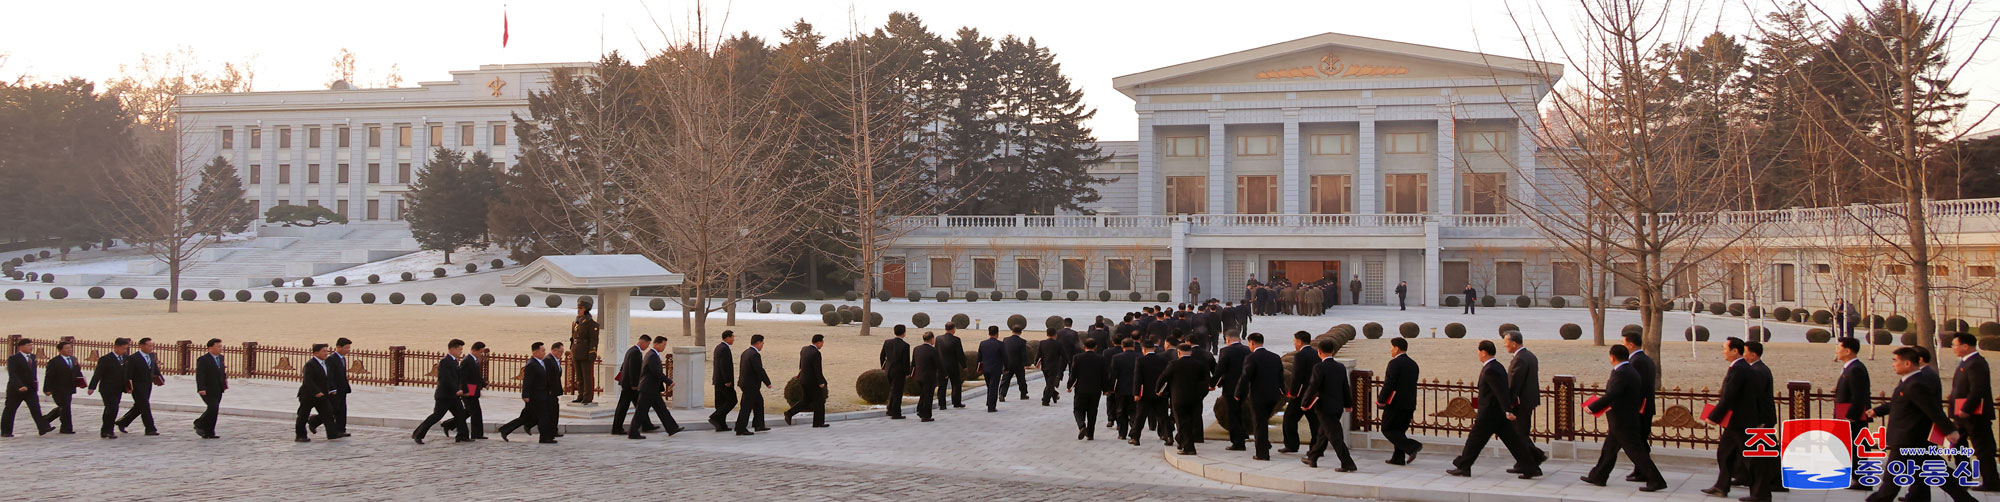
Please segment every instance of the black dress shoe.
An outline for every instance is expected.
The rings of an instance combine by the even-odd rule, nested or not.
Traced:
[[[1299,452],[1298,450],[1293,448],[1282,448],[1277,450],[1278,453],[1290,454]]]
[[[38,435],[46,435],[56,429],[56,428],[52,426],[50,427],[44,427],[38,431]]]
[[[920,422],[933,422],[935,418],[925,417],[920,419]]]
[[[1233,445],[1231,446],[1225,447],[1225,451],[1245,451],[1248,449],[1242,445]]]
[[[1504,471],[1510,474],[1518,474],[1523,471],[1519,468],[1509,468]]]
[[[715,432],[729,432],[733,430],[732,428],[725,426],[719,426],[715,428]]]
[[[1728,493],[1727,488],[1721,488],[1711,487],[1700,490],[1703,493],[1715,497],[1726,497]]]
[[[1762,498],[1751,496],[1746,496],[1738,499],[1739,501],[1744,502],[1769,502],[1772,500],[1769,498]]]
[[[755,432],[766,432],[772,430],[768,427],[756,427],[752,429]]]
[[[610,433],[613,435],[625,435],[626,433],[625,429],[621,428],[613,428]]]
[[[1383,461],[1385,464],[1396,465],[1400,466],[1403,465],[1407,465],[1407,461],[1403,460],[1393,459],[1394,458]]]
[[[1601,487],[1607,486],[1607,483],[1603,480],[1594,480],[1587,476],[1581,476],[1579,480],[1589,484]]]
[[[815,424],[811,426],[814,428],[826,428],[831,426],[828,424]]]
[[[300,443],[304,443],[311,442],[310,438],[302,437],[295,437],[294,442]]]
[[[479,435],[475,436],[471,436],[470,438],[474,440],[485,440],[489,439],[489,437],[482,435]]]
[[[1190,456],[1197,455],[1196,451],[1189,449],[1184,450],[1179,450],[1175,453],[1178,455]]]
[[[143,433],[144,436],[156,436],[161,435],[155,430],[148,430]]]
[[[1663,490],[1667,488],[1667,485],[1663,484],[1657,485],[1650,485],[1640,488],[1639,491],[1644,492],[1654,492]]]
[[[742,431],[736,431],[734,435],[741,436],[750,436],[755,434],[750,431],[744,430]]]
[[[673,429],[666,432],[670,437],[686,430],[686,427],[677,427]],[[557,436],[558,437],[562,436],[559,433]]]
[[[1540,476],[1544,475],[1544,473],[1538,469],[1530,471],[1521,473],[1518,477],[1518,479],[1533,479]]]
[[[1643,478],[1636,474],[1631,474],[1624,477],[1625,481],[1630,482],[1641,482],[1645,481]]]
[[[1339,472],[1343,473],[1354,472],[1358,470],[1355,466],[1343,466],[1342,467],[1336,468],[1334,472]]]
[[[200,436],[204,439],[217,439],[220,437],[211,433],[211,434]]]
[[[905,417],[900,415],[897,415],[893,416],[888,417],[893,420],[900,420],[905,419]]]
[[[13,434],[9,433],[3,433],[5,434],[0,434],[0,438],[13,438],[14,436]]]
[[[655,432],[660,430],[662,426],[656,425],[651,425],[649,424],[643,428],[643,432]]]
[[[117,432],[121,433],[125,433],[130,434],[126,427],[130,424],[116,424]]]
[[[117,439],[117,435],[114,433],[104,433],[99,436],[104,439]]]
[[[1134,437],[1127,441],[1129,445],[1138,446],[1141,444],[1138,438]]]
[[[512,431],[504,428],[499,431],[499,435],[503,440],[503,442],[512,442],[508,438]]]
[[[410,437],[415,441],[415,443],[420,445],[425,444],[423,438],[414,434]]]
[[[1470,473],[1468,470],[1456,468],[1445,470],[1445,473],[1452,476],[1463,477],[1470,477]]]
[[[556,444],[559,442],[554,439],[545,439],[538,441],[538,443],[545,444]]]
[[[1305,457],[1301,459],[1302,463],[1307,466],[1313,468],[1317,468],[1317,459],[1313,457]]]
[[[1253,455],[1252,459],[1260,461],[1269,461],[1270,459],[1269,454],[1256,454],[1258,455]]]
[[[456,438],[455,437],[454,442],[473,442],[473,440],[469,437],[465,437],[463,438]]]
[[[646,439],[646,436],[638,434],[630,434],[626,436],[629,439],[639,440],[640,439]]]
[[[786,413],[783,418],[787,425],[794,425],[794,418],[792,414]]]

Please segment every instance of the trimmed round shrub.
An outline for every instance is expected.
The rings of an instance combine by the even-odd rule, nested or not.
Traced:
[[[1380,323],[1374,322],[1370,322],[1363,325],[1362,330],[1362,334],[1368,339],[1379,339],[1383,334],[1383,329]]]
[[[1832,340],[1832,333],[1826,329],[1820,328],[1811,328],[1806,333],[1806,338],[1809,343],[1826,343]]]
[[[1720,302],[1714,302],[1709,304],[1708,305],[1708,310],[1711,315],[1721,315],[1727,312],[1727,306]]]
[[[193,289],[185,289],[180,292],[179,296],[182,301],[195,301],[199,295]]]
[[[526,294],[517,294],[514,298],[514,302],[517,307],[527,307],[531,302],[531,297]],[[660,300],[656,299],[653,301],[657,302]]]
[[[218,289],[210,290],[207,295],[210,301],[223,301],[226,297],[226,293]]]
[[[130,287],[121,289],[119,295],[121,299],[129,300],[136,299],[138,295],[138,293],[136,289]]]
[[[1687,328],[1680,333],[1680,340],[1688,340],[1688,342],[1708,342],[1708,326],[1694,326],[1694,328]]]
[[[868,325],[871,327],[879,327],[884,323],[884,318],[882,314],[878,312],[872,312],[868,312]]]
[[[1944,330],[1954,332],[1967,332],[1971,331],[1971,326],[1968,321],[1961,319],[1952,319],[1954,320],[1947,321]]]
[[[876,405],[887,403],[889,397],[889,380],[885,371],[879,368],[865,371],[859,375],[855,383],[857,395],[867,404]]]
[[[1772,336],[1770,330],[1761,326],[1752,326],[1746,329],[1746,339],[1752,341],[1769,342]]]
[[[377,274],[371,274],[366,278],[367,284],[380,284],[380,276]]]
[[[465,295],[461,293],[455,293],[450,296],[450,302],[454,305],[463,305],[467,299]]]
[[[409,272],[402,272],[400,275],[400,281],[407,282],[414,281],[415,277],[413,273]]]
[[[821,304],[817,311],[823,314],[827,312],[834,311],[838,308],[834,305],[830,304]]]
[[[309,292],[296,292],[293,297],[295,303],[304,304],[309,303],[311,299]]]
[[[312,277],[308,277],[301,280],[301,285],[304,287],[311,287],[315,285],[315,281]]]
[[[969,329],[971,320],[967,314],[961,313],[957,313],[950,318],[950,322],[958,329]]]
[[[466,263],[464,266],[464,270],[468,273],[472,273],[477,272],[478,268],[477,264],[471,263]]]
[[[52,257],[52,252],[47,250],[43,250],[39,252],[39,258],[46,259]]]
[[[406,299],[405,294],[398,292],[394,292],[389,295],[388,299],[391,304],[399,305],[404,303]]]
[[[58,300],[66,299],[68,296],[68,291],[62,287],[57,287],[50,290],[49,295],[50,298]]]
[[[1170,293],[1166,292],[1158,292],[1156,295],[1156,301],[1164,303],[1172,301]]]
[[[841,324],[843,321],[843,317],[839,312],[833,311],[829,311],[821,313],[821,321],[827,326],[835,326]]]
[[[795,376],[790,379],[784,387],[783,396],[788,405],[795,406],[804,399],[804,391],[799,378]]]
[[[435,305],[437,298],[436,294],[427,292],[419,296],[420,301],[426,305]]]
[[[1582,334],[1582,330],[1579,325],[1572,323],[1566,323],[1559,328],[1559,334],[1563,340],[1577,340],[1581,338]]]
[[[1144,300],[1144,296],[1139,292],[1134,291],[1128,294],[1129,301],[1134,302],[1140,302]]]
[[[927,313],[919,312],[914,314],[913,314],[911,322],[913,326],[920,329],[927,327],[930,323],[930,318]]]
[[[1101,302],[1107,302],[1111,300],[1112,296],[1111,291],[1100,291],[1098,297]]]
[[[843,296],[845,300],[850,302],[859,300],[859,293],[854,291],[847,291]]]
[[[1749,317],[1755,319],[1759,319],[1763,317],[1763,308],[1760,306],[1750,306],[1747,312]]]
[[[1493,307],[1497,305],[1497,301],[1494,296],[1490,295],[1486,295],[1488,296],[1481,297],[1479,301],[1481,307]]]
[[[934,294],[935,301],[943,303],[943,302],[947,302],[950,300],[950,296],[948,292],[944,291],[940,291]]]
[[[1892,333],[1885,329],[1877,329],[1872,332],[1870,341],[1873,345],[1884,346],[1889,345],[1893,342],[1894,338]]]
[[[1978,337],[1976,344],[1980,350],[1991,350],[2000,351],[2000,336],[1988,336],[1986,337]]]
[[[1824,325],[1831,325],[1833,321],[1833,315],[1827,310],[1816,310],[1811,313],[1811,322],[1815,324]]]
[[[1979,325],[1976,334],[1980,337],[1993,337],[2000,336],[2000,322],[1987,321]]]
[[[1524,295],[1522,296],[1517,296],[1513,301],[1513,306],[1521,308],[1532,307],[1532,299]]]
[[[1901,332],[1908,331],[1910,327],[1909,319],[1901,314],[1890,316],[1886,318],[1885,327],[1890,330],[1896,332]]]
[[[43,273],[40,278],[42,283],[52,284],[56,276],[55,274],[49,273]]]
[[[858,307],[844,306],[836,311],[841,317],[842,323],[850,323],[859,321],[862,313]]]
[[[1900,344],[1906,346],[1917,346],[1920,339],[1917,332],[1909,332],[1900,334]]]
[[[485,306],[491,306],[496,302],[496,298],[491,294],[481,294],[479,301],[480,305]]]
[[[23,274],[16,273],[21,276],[21,280],[24,280],[28,282],[36,282],[39,278],[39,274],[34,272],[28,272]]]
[[[101,299],[105,294],[105,290],[101,287],[94,286],[87,289],[86,292],[87,296],[92,299]]]
[[[1514,324],[1510,323],[1504,323],[1497,328],[1497,333],[1503,335],[1509,331],[1519,331],[1519,327]]]
[[[348,284],[348,280],[343,276],[336,276],[334,279],[334,284],[337,286],[344,286]]]
[[[907,291],[905,296],[906,300],[910,302],[915,303],[920,301],[922,297],[918,291],[914,290]]]
[[[969,291],[964,294],[965,301],[970,302],[975,302],[979,300],[980,296],[978,293]]]
[[[1791,321],[1795,318],[1792,310],[1789,308],[1780,306],[1773,309],[1771,313],[1771,318],[1783,321]]]
[[[877,301],[886,302],[890,300],[891,296],[888,292],[884,290],[885,291],[876,291],[875,298]]]
[[[328,303],[336,304],[341,303],[343,296],[341,293],[336,291],[337,292],[328,292],[325,297]]]
[[[1745,315],[1745,306],[1741,303],[1729,303],[1727,309],[1728,314],[1732,316],[1741,317]]]
[[[826,291],[814,289],[810,294],[811,298],[817,301],[822,301],[826,300],[827,296]]]
[[[1078,291],[1067,291],[1065,295],[1068,301],[1077,301],[1081,296]]]
[[[1871,328],[1885,328],[1887,322],[1885,318],[1879,315],[1869,315],[1864,320],[1864,326]]]
[[[27,263],[34,263],[39,259],[35,255],[31,254],[23,255],[22,259]]]
[[[789,309],[792,314],[802,314],[806,311],[806,306],[803,302],[795,301],[790,304]]]
[[[667,303],[661,298],[653,298],[648,303],[648,307],[654,311],[663,311]],[[530,301],[526,295],[517,296],[517,301],[521,306],[525,307]]]
[[[370,292],[371,293],[363,293],[360,298],[360,301],[364,304],[374,304],[376,301],[376,297],[374,293]]]
[[[1639,298],[1633,297],[1627,297],[1622,303],[1622,307],[1626,310],[1638,310],[1640,306]]]
[[[1006,320],[1006,327],[1010,330],[1020,329],[1021,330],[1025,330],[1027,326],[1027,321],[1024,315],[1018,314],[1012,314]]]
[[[269,303],[275,303],[282,297],[279,293],[275,291],[266,291],[263,296],[263,300]]]
[[[1404,322],[1399,325],[1399,335],[1404,338],[1416,338],[1419,334],[1420,328],[1415,322]]]
[[[166,300],[171,294],[164,288],[156,288],[153,292],[152,296],[156,300]]]
[[[755,301],[753,308],[757,313],[764,314],[768,314],[772,312],[773,308],[772,304],[769,301]]]
[[[1025,290],[1016,290],[1015,297],[1017,301],[1025,301],[1029,299],[1029,293]]]
[[[494,269],[499,269],[504,268],[505,262],[501,259],[496,259],[492,259],[489,263],[489,268]]]
[[[282,287],[285,281],[281,278],[273,278],[270,282],[270,287]]]
[[[559,295],[551,294],[545,299],[544,304],[550,308],[555,308],[560,307],[563,303],[563,298]]]
[[[253,294],[246,290],[239,290],[234,295],[236,300],[240,302],[250,302],[253,298]]]
[[[1054,298],[1054,293],[1048,290],[1044,290],[1040,292],[1039,298],[1043,301],[1052,301]]]
[[[1563,308],[1567,307],[1567,300],[1561,296],[1554,296],[1549,299],[1549,306],[1553,308]]]
[[[1465,337],[1465,328],[1463,324],[1454,322],[1449,324],[1445,328],[1445,332],[1447,337],[1456,339]]]
[[[994,290],[989,292],[988,296],[989,300],[994,301],[1000,301],[1004,299],[1004,295],[998,290]]]
[[[1051,333],[1059,331],[1063,328],[1063,317],[1058,315],[1052,315],[1045,319],[1045,331]]]
[[[447,271],[442,267],[437,267],[432,270],[434,278],[441,278],[446,277]]]
[[[1444,306],[1449,307],[1457,307],[1461,306],[1461,301],[1460,296],[1452,295],[1450,296],[1446,296],[1443,301]]]

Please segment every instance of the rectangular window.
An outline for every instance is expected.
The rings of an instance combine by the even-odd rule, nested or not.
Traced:
[[[403,220],[407,210],[407,199],[396,199],[395,202],[394,213],[391,218],[392,221],[399,221]]]
[[[1019,258],[1016,260],[1017,266],[1017,289],[1024,290],[1038,290],[1042,288],[1039,264],[1039,259],[1033,258]]]
[[[292,129],[282,127],[277,129],[278,139],[278,148],[283,149],[287,149],[291,148],[292,140]]]
[[[261,184],[262,178],[261,166],[257,165],[251,165],[249,168],[249,183],[253,185]]]
[[[348,214],[349,201],[345,199],[340,199],[336,201],[336,213],[343,215]]]
[[[336,127],[336,144],[338,148],[348,148],[351,144],[351,128],[346,126]]]
[[[282,199],[278,201],[278,206],[289,206],[291,201],[288,199]]]
[[[1166,137],[1166,157],[1201,157],[1206,155],[1206,137],[1189,136],[1187,137]]]
[[[365,216],[367,220],[378,220],[380,217],[380,201],[372,199],[366,201],[366,214]]]
[[[1640,289],[1638,284],[1628,279],[1622,279],[1618,273],[1612,274],[1612,288],[1614,296],[1621,296],[1625,297],[1638,296]],[[1617,269],[1621,271],[1624,277],[1637,276],[1637,268],[1636,263],[1616,263]]]
[[[461,124],[459,128],[459,146],[474,146],[474,124]]]
[[[1573,262],[1552,262],[1552,283],[1554,294],[1560,296],[1581,296],[1581,284],[1578,264]]]
[[[935,288],[943,288],[947,289],[952,287],[952,260],[949,258],[932,258],[929,260],[930,268],[929,272],[930,278],[930,287]]]
[[[1473,131],[1464,133],[1466,151],[1473,153],[1495,153],[1505,151],[1503,147],[1503,133],[1499,131]]]
[[[1949,275],[1949,267],[1945,265],[1932,265],[1930,269],[1931,275],[1941,277]]]
[[[1173,266],[1171,260],[1157,259],[1153,261],[1153,290],[1157,292],[1165,292],[1172,291],[1175,284],[1172,274]]]
[[[351,179],[350,176],[351,172],[348,164],[343,163],[341,164],[337,164],[337,169],[335,183],[340,184],[349,183]]]
[[[1063,265],[1061,281],[1064,290],[1083,290],[1087,288],[1087,266],[1085,260],[1077,258],[1066,258],[1061,260]]]
[[[409,148],[412,143],[412,127],[407,125],[402,125],[397,128],[398,137],[397,144],[398,147]]]
[[[1827,274],[1831,272],[1831,268],[1830,264],[1821,263],[1814,265],[1815,273],[1820,274]]]
[[[321,184],[321,173],[319,164],[308,164],[308,169],[307,173],[308,179],[307,184]]]
[[[1683,274],[1673,280],[1673,291],[1674,297],[1679,298],[1695,295],[1701,289],[1696,285],[1700,284],[1695,268],[1683,269]]]
[[[974,272],[974,282],[973,287],[976,289],[993,289],[997,288],[996,268],[996,261],[992,258],[973,258]]]
[[[396,182],[403,184],[408,184],[412,182],[411,171],[411,163],[399,163],[398,168]]]
[[[1442,286],[1441,290],[1447,296],[1462,296],[1462,291],[1465,286],[1471,283],[1469,262],[1459,261],[1447,261],[1441,263],[1441,276]],[[1480,293],[1490,294],[1491,292],[1481,288]]]
[[[444,145],[443,134],[443,126],[439,125],[432,125],[427,127],[428,142],[430,147],[441,147]]]
[[[1492,287],[1492,294],[1513,296],[1522,294],[1523,262],[1495,262],[1495,283]]]
[[[280,184],[287,184],[291,183],[291,173],[289,164],[280,164],[278,167],[278,173],[279,177],[278,182]]]
[[[1197,214],[1206,212],[1206,184],[1207,178],[1203,176],[1168,176],[1166,180],[1166,211],[1168,215]]]
[[[1779,296],[1778,301],[1797,301],[1795,276],[1796,272],[1795,266],[1791,264],[1778,264],[1776,267],[1776,291]]]
[[[503,146],[507,144],[507,126],[503,124],[492,124],[491,140],[491,144],[497,146]]]
[[[234,130],[227,128],[220,129],[221,139],[221,149],[228,150],[233,149],[234,145]]]
[[[1884,267],[1884,276],[1903,276],[1908,275],[1907,266],[1900,264],[1889,264]]]
[[[1348,175],[1313,175],[1311,179],[1311,212],[1317,214],[1346,214],[1352,212],[1350,198],[1352,177]]]
[[[1969,266],[1968,270],[1973,277],[1994,277],[1996,274],[1996,267],[1989,265],[1978,265],[1974,266]]]
[[[1468,173],[1462,177],[1464,185],[1461,189],[1463,211],[1468,214],[1498,214],[1506,212],[1505,185],[1506,173]]]
[[[1392,154],[1415,154],[1428,153],[1429,133],[1387,133],[1385,153]]]
[[[1321,156],[1344,155],[1353,155],[1353,136],[1346,134],[1322,134],[1311,136],[1312,142],[1312,154]]]
[[[319,199],[309,199],[306,204],[310,207],[321,207]]]
[[[1117,291],[1129,291],[1133,289],[1132,262],[1128,259],[1111,259],[1106,261],[1108,273],[1107,278],[1108,282],[1107,289]]]
[[[309,127],[307,130],[308,148],[321,148],[321,128],[317,127]]]
[[[381,126],[368,126],[366,129],[367,142],[367,147],[381,147]]]
[[[1726,281],[1728,298],[1732,300],[1740,300],[1745,298],[1746,294],[1746,278],[1744,272],[1744,265],[1740,263],[1729,264],[1726,270]]]
[[[250,148],[255,149],[261,149],[261,128],[254,128],[250,129]]]
[[[1278,151],[1278,137],[1273,135],[1262,135],[1258,136],[1238,136],[1237,141],[1237,156],[1267,156],[1276,155]]]
[[[381,171],[379,163],[369,163],[367,166],[366,183],[374,184],[381,183]]]
[[[1392,214],[1420,214],[1427,211],[1428,192],[1427,175],[1421,174],[1393,174],[1385,176],[1385,212]]]
[[[1236,186],[1237,194],[1237,213],[1242,214],[1268,214],[1275,213],[1278,201],[1277,176],[1238,176]]]

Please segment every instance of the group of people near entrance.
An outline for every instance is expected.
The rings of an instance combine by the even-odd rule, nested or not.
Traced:
[[[1256,315],[1290,315],[1313,316],[1323,315],[1331,305],[1339,305],[1341,301],[1337,278],[1331,275],[1312,281],[1293,282],[1280,273],[1267,282],[1261,282],[1253,275],[1246,281],[1243,302],[1252,306]],[[1356,276],[1348,282],[1348,303],[1358,304],[1362,289],[1360,278]],[[1190,290],[1196,290],[1197,286],[1190,284]]]

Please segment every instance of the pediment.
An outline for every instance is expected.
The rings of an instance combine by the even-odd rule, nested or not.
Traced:
[[[1142,87],[1156,87],[1372,80],[1523,77],[1546,73],[1558,79],[1563,68],[1559,65],[1485,54],[1332,33],[1328,33],[1114,78],[1114,86],[1129,96]]]

